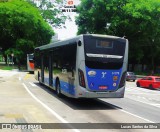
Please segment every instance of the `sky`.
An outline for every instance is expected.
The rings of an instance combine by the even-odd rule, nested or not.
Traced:
[[[70,17],[72,21],[68,20],[65,22],[65,24],[66,28],[60,28],[62,29],[56,28],[54,28],[55,33],[59,34],[58,35],[58,39],[60,40],[63,40],[69,38],[75,37],[78,30],[78,28],[76,24],[75,23],[75,19],[76,13],[69,13],[70,15]]]
[[[69,15],[72,21],[68,20],[66,20],[65,24],[66,28],[60,28],[62,29],[54,28],[55,33],[59,34],[58,35],[58,39],[60,40],[63,40],[69,38],[75,37],[78,30],[78,28],[76,24],[75,23],[75,16],[78,14],[74,12],[65,12],[64,15]],[[75,5],[77,5],[81,2],[78,0],[73,0],[74,4]]]

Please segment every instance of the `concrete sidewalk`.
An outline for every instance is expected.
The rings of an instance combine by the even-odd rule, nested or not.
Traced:
[[[17,73],[10,71],[0,71],[0,115],[0,123],[62,123],[41,105],[35,100],[31,97],[22,84],[22,82],[18,79],[21,75],[21,77],[25,77],[26,73],[22,72],[15,72]],[[43,131],[45,130],[33,130],[39,132]],[[10,74],[12,76],[7,76],[8,73],[8,75]],[[16,132],[18,131],[22,131],[20,130],[16,130]]]

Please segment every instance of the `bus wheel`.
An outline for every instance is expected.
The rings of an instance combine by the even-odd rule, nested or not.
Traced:
[[[40,84],[40,74],[38,70],[38,80]]]
[[[56,92],[59,98],[60,97],[61,97],[62,94],[61,93],[60,83],[57,81],[56,88]]]

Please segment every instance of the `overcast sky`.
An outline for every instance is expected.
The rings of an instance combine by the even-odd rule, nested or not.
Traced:
[[[74,12],[68,12],[63,14],[68,15],[69,15],[72,20],[73,21],[67,20],[65,24],[66,28],[59,29],[55,29],[54,27],[54,30],[57,34],[58,32],[58,39],[63,40],[69,38],[75,37],[77,32],[77,27],[75,23],[75,16],[78,15]],[[75,5],[77,5],[81,2],[79,0],[73,0]]]

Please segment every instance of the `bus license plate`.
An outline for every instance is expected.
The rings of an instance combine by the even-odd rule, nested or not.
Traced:
[[[99,86],[99,89],[103,90],[109,88],[106,86]]]

